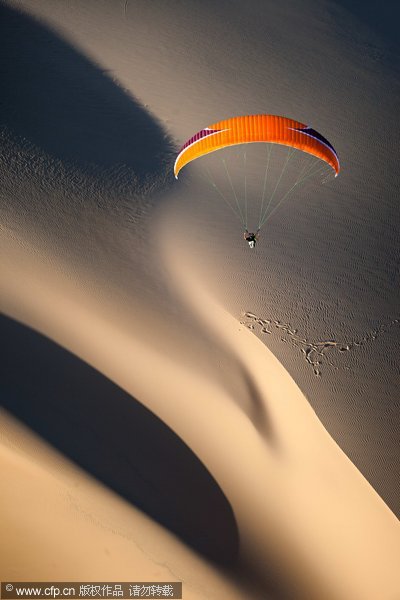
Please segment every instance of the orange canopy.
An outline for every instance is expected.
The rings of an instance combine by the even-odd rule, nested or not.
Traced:
[[[211,152],[230,146],[244,143],[265,142],[286,145],[301,150],[317,157],[329,164],[334,169],[336,177],[340,170],[338,157],[332,145],[319,133],[306,125],[286,117],[270,115],[249,115],[226,119],[201,130],[184,144],[175,160],[174,173],[177,179],[180,170],[187,164],[193,160]]]

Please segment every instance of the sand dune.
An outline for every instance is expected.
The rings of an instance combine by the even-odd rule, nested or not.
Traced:
[[[19,580],[26,575],[38,581],[58,581],[62,579],[77,581],[106,579],[124,581],[184,581],[185,598],[243,598],[243,592],[238,584],[229,583],[218,571],[181,544],[178,539],[132,506],[95,481],[3,412],[1,434],[1,464],[3,483],[2,504],[2,579]]]
[[[1,126],[0,299],[2,340],[8,354],[2,362],[3,397],[1,461],[7,493],[2,496],[2,579],[184,580],[184,598],[304,598],[308,600],[395,600],[400,590],[397,565],[400,552],[399,515],[398,279],[397,134],[393,125],[399,93],[396,72],[397,43],[338,4],[288,1],[281,3],[197,2],[91,1],[80,3],[22,0],[0,5],[0,38],[3,81]],[[321,188],[306,187],[274,214],[254,253],[243,244],[241,226],[207,186],[199,165],[193,165],[174,182],[171,170],[177,149],[193,132],[225,116],[259,112],[286,114],[313,125],[333,141],[343,164],[340,177]],[[231,173],[236,190],[241,184],[239,173]]]

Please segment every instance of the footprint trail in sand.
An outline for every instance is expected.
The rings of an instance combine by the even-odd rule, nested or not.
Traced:
[[[361,338],[357,340],[347,341],[338,341],[334,339],[316,341],[312,341],[306,338],[298,335],[298,330],[289,324],[276,320],[262,318],[251,312],[245,312],[240,323],[251,330],[255,330],[258,325],[260,334],[272,334],[277,331],[281,334],[280,341],[284,343],[289,343],[297,349],[300,349],[306,360],[313,368],[314,373],[317,377],[321,377],[321,368],[325,363],[337,370],[340,368],[332,362],[332,351],[336,351],[342,354],[374,340],[380,335],[386,332],[393,326],[399,324],[400,318],[395,318],[388,322],[380,325],[376,328],[367,333]],[[345,364],[344,369],[350,370],[349,366]]]

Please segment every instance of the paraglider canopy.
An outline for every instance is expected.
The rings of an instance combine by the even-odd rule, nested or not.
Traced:
[[[312,182],[321,177],[323,183],[332,175],[337,176],[340,170],[338,155],[330,142],[317,131],[298,121],[286,117],[262,114],[229,118],[202,129],[185,142],[178,154],[174,166],[174,174],[177,179],[180,172],[187,164],[200,159],[205,177],[214,190],[241,222],[244,230],[248,231],[249,212],[255,211],[255,196],[260,197],[257,232],[261,229],[292,192],[307,181]],[[221,154],[221,161],[203,158],[212,153]],[[260,155],[257,150],[260,146],[267,149]],[[238,153],[237,159],[231,153]],[[222,161],[222,169],[217,166]]]
[[[340,170],[339,159],[332,145],[319,133],[305,124],[285,117],[272,115],[249,115],[227,119],[214,124],[199,131],[184,144],[177,157],[174,167],[174,174],[177,179],[180,170],[191,161],[204,155],[229,146],[246,143],[259,142],[274,143],[289,146],[308,153],[328,163],[334,170],[337,176]]]

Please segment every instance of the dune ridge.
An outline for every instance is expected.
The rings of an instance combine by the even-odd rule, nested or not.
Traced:
[[[84,362],[121,389],[118,418],[137,400],[180,440],[225,498],[233,521],[228,571],[209,564],[165,530],[90,479],[94,475],[131,502],[118,479],[99,476],[103,453],[84,475],[4,414],[2,464],[10,484],[4,497],[4,577],[35,578],[39,574],[132,577],[133,563],[142,574],[165,578],[169,568],[187,583],[189,598],[290,598],[310,600],[394,600],[398,592],[399,508],[398,279],[397,107],[399,94],[393,52],[375,30],[333,2],[250,2],[136,1],[124,6],[109,0],[89,0],[84,3],[24,0],[1,3],[2,67],[8,84],[1,116],[0,310],[60,346],[58,368],[84,373]],[[253,253],[244,245],[241,226],[204,184],[198,163],[175,183],[172,170],[175,147],[207,124],[232,115],[259,113],[290,115],[317,128],[333,142],[341,159],[342,175],[320,189],[305,188],[274,214]],[[393,322],[373,343],[361,343],[357,352],[346,353],[352,369],[337,371],[328,363],[321,377],[315,377],[311,345],[305,361],[299,350],[241,322],[245,313],[252,322],[288,324],[307,340],[355,342]],[[90,423],[90,388],[66,386],[63,395],[47,390],[46,404],[61,415],[69,408],[76,420]],[[18,383],[18,360],[11,362],[9,411],[17,397],[31,413],[29,387],[46,390],[46,368]],[[184,516],[194,547],[205,549],[200,530],[206,518],[189,500]],[[117,432],[108,441],[114,455],[130,459],[129,432],[120,440]],[[102,410],[111,412],[111,386],[103,380]],[[180,512],[171,490],[159,506]],[[88,427],[89,444],[101,444],[106,436]],[[146,559],[137,548],[148,534],[151,551]],[[145,476],[146,465],[137,451],[135,475]],[[57,529],[68,532],[68,542],[58,552]],[[43,365],[52,344],[39,344]],[[231,178],[236,190],[244,184],[238,171]],[[152,514],[143,489],[140,508]],[[37,526],[47,506],[50,519]],[[35,418],[24,420],[33,430]]]

